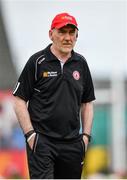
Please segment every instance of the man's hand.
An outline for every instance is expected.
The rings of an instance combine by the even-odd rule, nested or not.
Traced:
[[[85,144],[85,153],[87,151],[88,143],[89,143],[88,136],[87,138],[84,134],[83,139],[83,140]]]

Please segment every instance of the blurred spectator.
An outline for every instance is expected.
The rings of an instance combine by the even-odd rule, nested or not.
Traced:
[[[15,113],[13,109],[13,95],[12,97],[11,92],[5,91],[0,91],[0,149],[11,149],[15,148],[19,149],[23,149],[25,145],[24,140],[24,138],[18,123]]]
[[[18,124],[17,122],[13,124],[13,129],[11,139],[12,137],[12,148],[17,149],[24,149],[25,147],[25,139],[22,132],[21,128],[19,126],[19,122]]]

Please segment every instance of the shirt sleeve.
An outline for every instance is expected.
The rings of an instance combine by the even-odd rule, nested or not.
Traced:
[[[91,101],[95,100],[95,96],[93,83],[90,71],[88,65],[86,61],[84,61],[84,71],[83,69],[84,75],[84,85],[82,99],[82,103],[90,102]]]
[[[29,100],[33,93],[35,81],[35,67],[34,62],[32,58],[33,57],[31,57],[26,64],[22,72],[14,89],[13,94],[15,96],[17,96],[21,98],[27,102]]]

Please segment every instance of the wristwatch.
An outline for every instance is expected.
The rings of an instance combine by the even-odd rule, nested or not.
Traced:
[[[35,130],[31,130],[24,135],[26,139],[27,140],[34,132],[35,134]]]
[[[86,133],[82,133],[82,135],[87,137],[89,142],[91,141],[91,135],[90,135]]]

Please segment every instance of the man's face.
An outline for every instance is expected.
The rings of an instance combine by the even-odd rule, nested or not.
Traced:
[[[55,49],[61,53],[70,53],[72,50],[76,42],[77,38],[78,30],[74,27],[72,25],[69,25],[65,26],[59,29],[56,29],[50,30],[49,35],[50,39],[53,41],[53,45]]]

